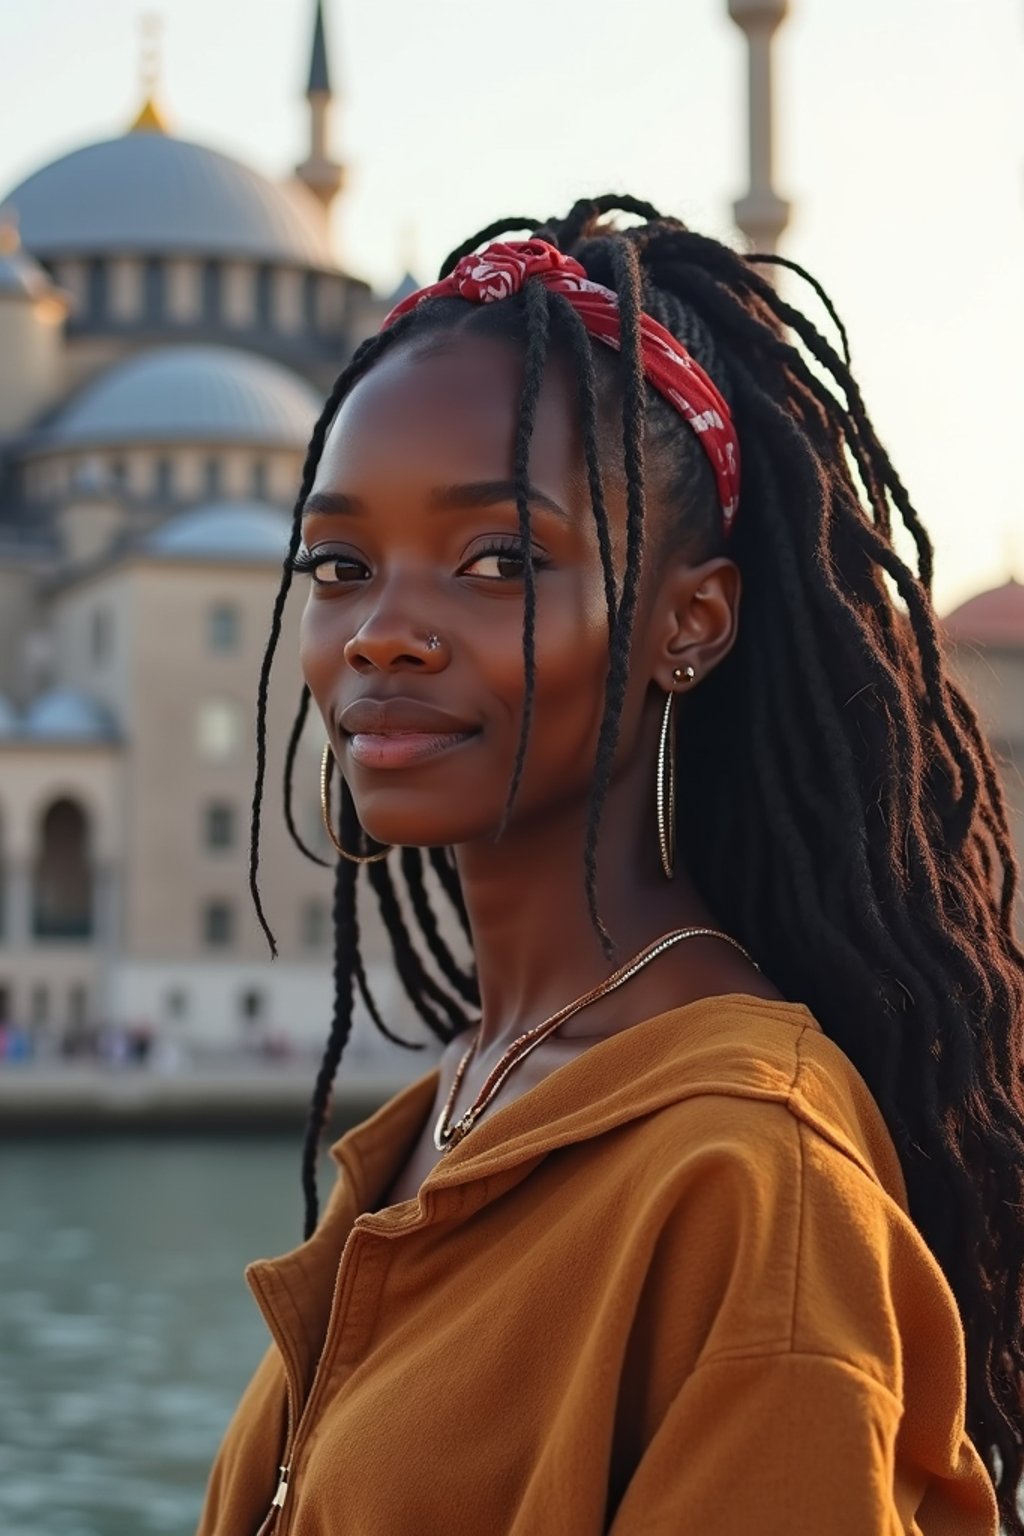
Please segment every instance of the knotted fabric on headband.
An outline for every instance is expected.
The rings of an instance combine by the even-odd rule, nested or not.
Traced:
[[[535,278],[570,301],[590,334],[617,351],[622,346],[619,297],[610,289],[591,280],[580,263],[542,239],[491,243],[482,251],[462,258],[447,278],[413,293],[391,310],[380,329],[384,330],[427,298],[456,297],[479,303],[496,302],[520,291],[527,280]],[[737,512],[739,488],[739,444],[728,406],[709,376],[675,337],[646,313],[640,313],[641,354],[645,375],[651,384],[692,426],[714,471],[725,533],[729,532]]]

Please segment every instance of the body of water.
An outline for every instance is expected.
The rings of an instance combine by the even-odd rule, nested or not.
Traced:
[[[0,1531],[11,1536],[193,1536],[211,1461],[237,1399],[270,1338],[243,1278],[247,1261],[284,1252],[302,1240],[299,1136],[225,1140],[88,1139],[0,1144]],[[322,1164],[321,1198],[331,1180],[333,1164]]]

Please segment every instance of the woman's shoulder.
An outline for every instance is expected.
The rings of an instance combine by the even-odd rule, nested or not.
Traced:
[[[881,1111],[861,1073],[805,1004],[748,994],[726,994],[688,1004],[649,1022],[664,1053],[659,1064],[663,1090],[662,1112],[651,1120],[650,1135],[689,1156],[706,1147],[719,1155],[752,1156],[766,1177],[774,1167],[782,1179],[790,1177],[797,1145],[827,1147],[829,1158],[841,1159],[906,1209],[906,1192],[898,1156]]]

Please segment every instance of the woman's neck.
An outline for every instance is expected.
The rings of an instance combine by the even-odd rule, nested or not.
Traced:
[[[673,881],[665,880],[658,857],[652,783],[634,784],[627,775],[611,784],[605,806],[598,852],[598,901],[600,914],[617,947],[613,959],[607,959],[587,908],[584,880],[585,805],[552,821],[512,823],[500,841],[461,846],[457,851],[458,868],[472,932],[483,1007],[477,1059],[504,1048],[517,1036],[589,990],[663,932],[691,925],[714,925],[713,917],[678,862]],[[672,968],[675,974],[693,960],[677,955]]]

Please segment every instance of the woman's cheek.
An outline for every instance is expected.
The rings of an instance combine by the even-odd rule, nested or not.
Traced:
[[[339,684],[346,669],[344,656],[345,646],[352,634],[351,621],[343,617],[336,602],[318,596],[311,591],[301,614],[298,641],[298,658],[303,679],[309,688],[314,702],[326,720],[329,714],[337,705]]]

